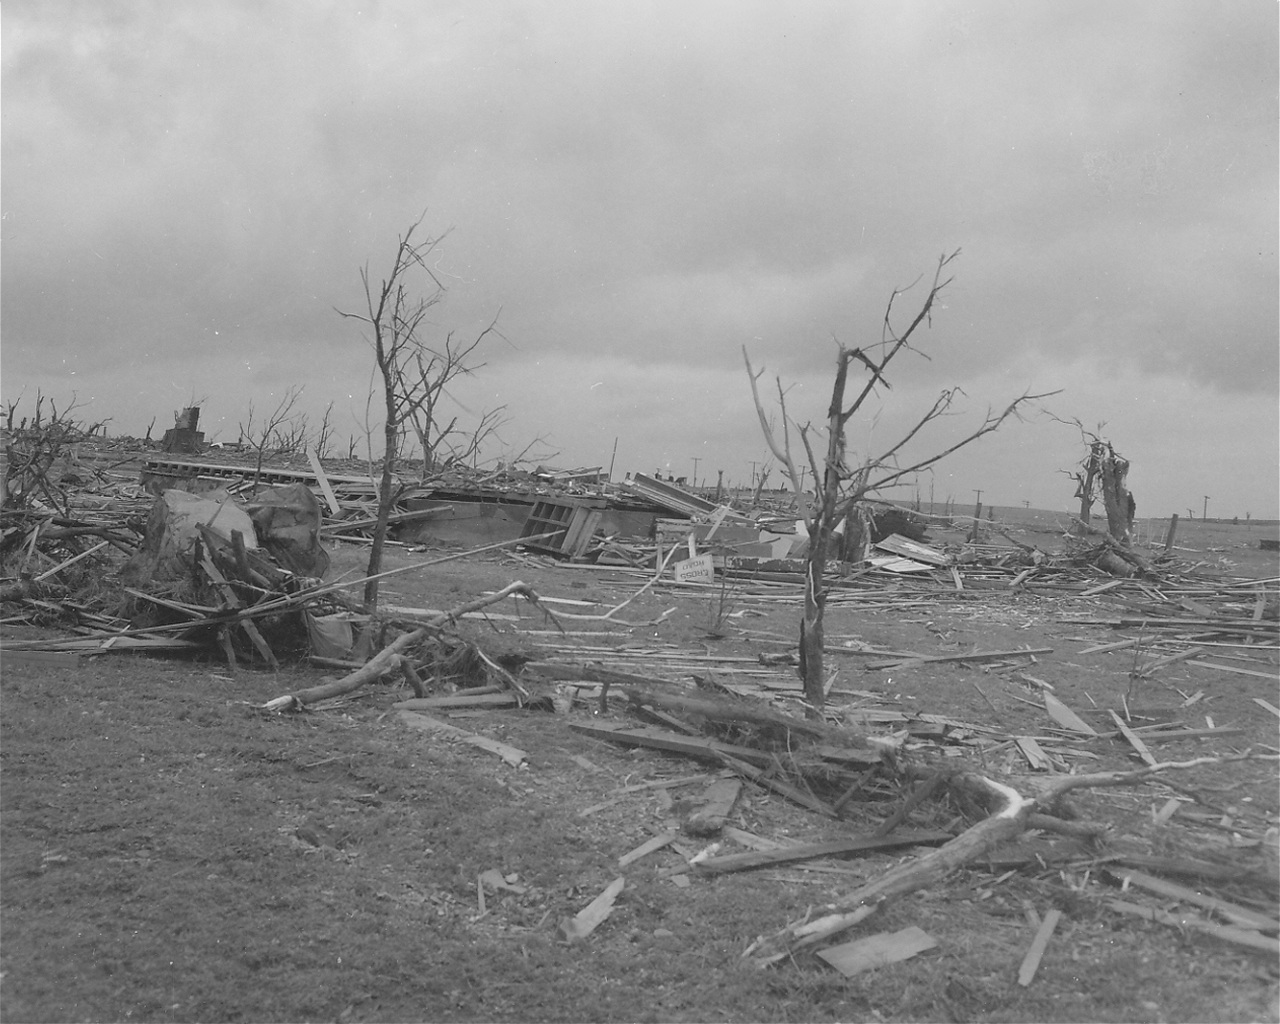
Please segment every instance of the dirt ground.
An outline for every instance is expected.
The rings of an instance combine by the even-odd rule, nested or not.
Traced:
[[[934,950],[848,979],[809,953],[762,970],[741,954],[758,935],[772,933],[912,855],[908,850],[706,878],[668,847],[619,869],[618,859],[664,828],[716,768],[681,757],[627,749],[573,732],[572,722],[632,721],[620,699],[604,714],[581,702],[568,715],[529,710],[465,711],[449,721],[528,752],[520,770],[484,751],[406,728],[390,706],[409,695],[401,682],[370,685],[326,710],[281,715],[261,710],[265,700],[318,682],[321,670],[232,671],[215,659],[183,661],[109,654],[73,669],[7,663],[0,681],[0,1016],[11,1021],[523,1020],[570,1021],[1277,1021],[1277,959],[1200,934],[1117,914],[1098,857],[1128,851],[1264,870],[1258,838],[1280,813],[1275,759],[1196,767],[1138,787],[1085,791],[1073,799],[1081,816],[1112,826],[1099,851],[1064,863],[971,867],[876,914],[848,938],[917,925],[938,940]],[[1213,660],[1261,674],[1236,674],[1178,661],[1133,686],[1134,649],[1082,655],[1082,650],[1139,633],[1081,621],[1130,614],[1136,597],[1124,588],[1098,595],[992,587],[938,588],[894,607],[832,606],[827,641],[933,654],[1027,647],[1053,650],[1009,665],[942,663],[890,671],[868,669],[866,657],[832,655],[834,715],[850,708],[930,712],[1028,736],[1050,727],[1031,674],[1098,726],[1106,709],[1243,730],[1238,736],[1160,744],[1162,761],[1277,749],[1278,721],[1252,699],[1280,704],[1276,650],[1223,649]],[[639,623],[676,608],[659,626],[580,621],[563,637],[526,605],[495,608],[520,619],[466,620],[460,630],[489,651],[538,658],[603,647],[634,655],[630,671],[663,674],[662,653],[751,658],[795,647],[797,603],[735,596],[727,636],[710,638],[716,596],[662,587],[643,594],[617,617]],[[581,613],[602,612],[640,588],[636,576],[497,552],[390,578],[382,601],[407,606],[446,608],[519,579]],[[731,824],[765,839],[818,841],[874,831],[896,804],[852,801],[838,823],[748,785]],[[1277,555],[1258,551],[1259,528],[1181,524],[1177,570],[1216,580],[1280,577]],[[585,941],[568,945],[558,927],[620,875],[627,881],[611,916]],[[1032,984],[1019,986],[1017,972],[1034,934],[1027,908],[1064,913]],[[1134,767],[1128,746],[1105,738],[1077,745],[1076,772]],[[1007,745],[973,765],[1014,786],[1031,768]],[[939,800],[914,811],[909,827],[963,828],[955,806]],[[1274,892],[1223,885],[1207,892],[1276,911]],[[361,568],[362,548],[338,550],[332,575]],[[511,888],[485,887],[482,913],[476,876],[495,868]],[[1191,811],[1156,824],[1156,813],[1174,795]],[[691,776],[700,782],[618,792],[629,785]],[[387,567],[429,557],[396,550]],[[717,677],[732,682],[738,662],[718,664]],[[776,680],[795,682],[793,669],[778,667]]]

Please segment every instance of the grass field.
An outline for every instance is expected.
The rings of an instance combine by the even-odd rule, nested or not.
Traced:
[[[698,762],[612,746],[572,732],[571,721],[600,719],[589,706],[566,714],[491,710],[452,721],[528,751],[521,771],[482,751],[407,730],[389,710],[406,692],[396,684],[371,685],[329,710],[280,716],[260,710],[264,701],[319,679],[316,669],[233,673],[217,660],[177,661],[110,655],[73,669],[7,664],[0,679],[0,971],[0,1015],[10,1021],[531,1020],[1276,1021],[1277,961],[1198,934],[1122,917],[1106,905],[1116,894],[1089,861],[1006,872],[976,866],[894,904],[854,935],[918,925],[939,941],[927,954],[848,980],[809,953],[762,971],[741,957],[748,944],[886,870],[904,854],[680,881],[682,859],[668,848],[620,869],[617,859],[668,825],[690,789],[615,791],[642,782],[709,773]],[[1078,654],[1116,634],[1071,619],[1116,612],[1109,599],[1003,592],[934,597],[906,611],[832,608],[827,634],[893,649],[932,651],[1051,646],[1031,670],[1073,708],[1121,709],[1133,652]],[[1235,823],[1218,830],[1178,815],[1157,827],[1151,813],[1177,792],[1162,785],[1086,792],[1076,801],[1081,815],[1113,826],[1105,848],[1203,857],[1259,869],[1262,853],[1248,842],[1280,813],[1275,761],[1246,761],[1183,772],[1176,782]],[[840,686],[881,695],[877,706],[935,712],[1028,735],[1048,722],[1015,670],[928,664],[885,674],[840,659]],[[639,622],[675,605],[664,624],[554,640],[539,617],[464,624],[463,632],[491,650],[532,654],[588,643],[747,656],[782,648],[739,636],[707,638],[708,596],[647,592],[623,616]],[[1206,693],[1184,720],[1244,729],[1231,745],[1210,751],[1196,739],[1164,745],[1159,756],[1181,759],[1277,744],[1277,724],[1252,698],[1280,704],[1275,649],[1242,654],[1263,676],[1214,672],[1187,662],[1170,665],[1138,693],[1140,704],[1177,709],[1183,693]],[[612,604],[636,590],[635,578],[594,570],[553,568],[494,555],[393,578],[384,601],[444,608],[520,577],[545,596]],[[769,840],[822,840],[875,829],[894,804],[854,802],[837,823],[750,786],[732,824]],[[1275,579],[1277,554],[1259,550],[1260,529],[1186,521],[1177,534],[1179,572]],[[567,945],[557,927],[621,874],[627,882],[613,915],[585,942]],[[1065,913],[1032,986],[1017,984],[1017,969],[1033,935],[1026,908]],[[795,607],[740,599],[752,634],[795,635]],[[1107,740],[1092,742],[1088,770],[1129,767],[1127,748]],[[1055,521],[997,512],[1020,537],[1050,539]],[[953,827],[957,808],[940,801],[919,808],[911,827]],[[986,767],[1014,785],[1027,766],[1005,751]],[[495,868],[520,891],[488,888],[481,913],[476,876]],[[360,566],[362,550],[338,551],[333,574]],[[620,703],[605,718],[628,718]]]

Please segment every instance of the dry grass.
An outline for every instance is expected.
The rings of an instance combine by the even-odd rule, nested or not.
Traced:
[[[930,953],[849,981],[809,954],[762,972],[739,956],[751,940],[825,903],[894,862],[890,855],[840,862],[846,873],[786,869],[673,882],[678,855],[666,849],[619,871],[616,859],[665,826],[671,814],[657,789],[628,794],[589,816],[580,810],[614,799],[621,785],[699,771],[692,762],[617,748],[574,734],[560,715],[511,711],[454,720],[529,751],[528,770],[516,771],[488,754],[404,729],[387,710],[405,692],[374,685],[334,710],[300,716],[269,716],[253,707],[301,682],[249,671],[233,676],[221,665],[114,656],[71,671],[7,664],[0,685],[0,896],[2,903],[0,1016],[8,1020],[958,1020],[991,1021],[1276,1020],[1276,963],[1203,937],[1116,916],[1104,907],[1111,891],[1078,871],[1030,868],[1007,878],[978,867],[901,901],[873,922],[878,930],[919,924],[940,942]],[[1056,621],[1059,609],[1036,596],[987,596],[907,614],[833,611],[829,631],[887,647],[1054,646],[1034,671],[1074,707],[1120,706],[1132,655],[1074,657],[1081,628]],[[1010,674],[932,664],[886,675],[842,664],[842,684],[875,689],[911,708],[988,721],[1014,732],[1033,733],[1041,721]],[[532,570],[496,559],[442,567],[417,584],[399,577],[388,601],[440,608],[522,576],[546,594],[609,602],[635,584],[590,574]],[[1274,723],[1260,721],[1250,697],[1280,700],[1279,685],[1178,664],[1147,686],[1168,703],[1174,686],[1206,689],[1217,724],[1246,727],[1274,745]],[[733,823],[768,838],[827,839],[874,827],[888,805],[862,804],[849,822],[831,823],[750,786]],[[1150,826],[1150,805],[1166,796],[1143,790],[1098,792],[1078,801],[1084,815],[1110,821],[1141,848],[1183,850],[1198,834],[1175,820],[1159,832]],[[1183,779],[1216,798],[1274,817],[1278,807],[1273,764]],[[555,928],[621,873],[629,880],[613,914],[585,944],[565,946]],[[1031,938],[1024,903],[1067,914],[1031,988],[1017,986],[1016,969]],[[663,627],[633,630],[630,643],[693,645],[705,639],[705,599],[689,598]],[[468,626],[470,639],[534,653],[533,641],[508,624]],[[479,916],[475,876],[492,867],[514,877],[525,892],[490,892]],[[751,628],[790,631],[794,610],[772,607]],[[663,593],[640,598],[637,619],[678,600]],[[1102,768],[1124,765],[1124,749],[1101,745]],[[939,823],[943,807],[923,807],[911,824]],[[727,638],[714,650],[748,654],[756,647]],[[1190,740],[1161,752],[1187,757],[1201,748]],[[1243,562],[1245,548],[1202,554]],[[1273,556],[1256,567],[1258,576],[1276,575]],[[982,703],[972,679],[996,702],[998,714]],[[1255,856],[1219,845],[1223,856]]]

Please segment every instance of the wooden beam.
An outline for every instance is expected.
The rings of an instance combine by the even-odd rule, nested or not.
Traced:
[[[763,851],[755,851],[712,858],[699,862],[696,866],[700,872],[714,874],[735,872],[775,865],[864,852],[920,845],[938,845],[954,838],[948,833],[934,830],[914,832],[902,832],[889,836],[859,836],[822,843],[807,844]]]

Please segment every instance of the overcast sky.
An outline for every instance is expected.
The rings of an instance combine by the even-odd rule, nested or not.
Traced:
[[[922,495],[1066,510],[1073,502],[1067,470],[1082,454],[1074,417],[1129,457],[1139,515],[1201,515],[1280,515],[1277,139],[1277,5],[1272,1],[711,2],[383,3],[7,0],[3,6],[3,399],[76,396],[113,433],[161,432],[193,397],[208,436],[233,441],[250,403],[266,409],[297,384],[313,419],[333,399],[340,434],[359,432],[373,363],[357,325],[334,311],[361,309],[360,266],[385,274],[399,235],[425,210],[424,231],[443,235],[434,266],[448,290],[427,340],[474,335],[497,313],[504,339],[485,346],[486,367],[453,394],[468,416],[505,404],[509,451],[543,436],[561,466],[609,465],[617,437],[616,473],[661,471],[744,482],[766,457],[740,351],[788,385],[789,413],[800,422],[825,416],[837,339],[854,346],[877,343],[889,295],[925,275],[896,305],[906,323],[941,253],[963,249],[929,330],[890,369],[890,390],[850,427],[849,448],[862,455],[888,448],[943,387],[960,386],[965,398],[914,451],[936,450],[1026,390],[1064,392],[920,480]]]

